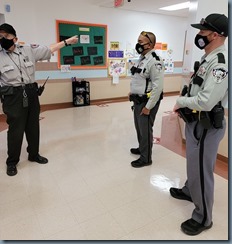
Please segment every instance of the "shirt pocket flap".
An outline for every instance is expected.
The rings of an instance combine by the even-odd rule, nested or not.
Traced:
[[[32,67],[33,66],[33,62],[29,61],[27,62],[25,62],[25,66],[28,67]]]
[[[12,66],[4,66],[0,71],[3,75],[4,73],[9,71],[11,70],[14,70],[14,67]]]

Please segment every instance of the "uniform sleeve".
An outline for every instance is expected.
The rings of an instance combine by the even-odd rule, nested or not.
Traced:
[[[164,71],[164,67],[162,62],[156,61],[154,62],[153,62],[150,68],[150,77],[152,85],[152,89],[150,95],[150,97],[146,105],[146,108],[150,110],[151,109],[153,108],[158,101],[163,90]]]
[[[209,111],[220,101],[222,101],[228,90],[228,69],[226,65],[219,63],[212,69],[211,69],[206,77],[203,89],[199,91],[197,95],[190,97],[179,97],[177,100],[177,105],[180,107],[186,107],[200,111]]]
[[[39,61],[45,60],[49,60],[51,57],[51,51],[49,47],[45,46],[35,45],[31,45],[32,51],[36,62]]]

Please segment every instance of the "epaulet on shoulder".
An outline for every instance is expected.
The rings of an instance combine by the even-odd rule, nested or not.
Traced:
[[[218,58],[218,63],[225,63],[225,58],[223,53],[219,53],[217,54]]]
[[[160,59],[156,53],[154,52],[152,52],[152,55],[155,59],[156,57],[156,60],[160,61]]]

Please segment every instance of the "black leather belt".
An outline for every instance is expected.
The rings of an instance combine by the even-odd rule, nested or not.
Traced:
[[[13,87],[13,88],[17,90],[20,89],[25,89],[23,88],[29,89],[36,88],[37,87],[37,83],[28,83],[30,84],[25,84],[21,86]]]
[[[134,94],[130,94],[129,99],[129,100],[134,102],[136,104],[140,104],[148,101],[147,95],[142,95]]]
[[[25,87],[28,88],[33,88],[37,86],[37,84],[35,83],[28,83],[30,84],[26,84]]]

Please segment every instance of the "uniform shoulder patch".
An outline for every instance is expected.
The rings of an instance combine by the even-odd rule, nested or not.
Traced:
[[[157,63],[156,65],[155,63],[156,68],[159,72],[162,71],[162,64],[161,63]]]
[[[226,78],[228,74],[228,70],[227,70],[224,68],[216,68],[218,69],[213,69],[213,77],[216,82],[216,83],[220,83]]]
[[[31,48],[34,48],[32,49],[37,48],[40,46],[37,44],[30,44]]]

